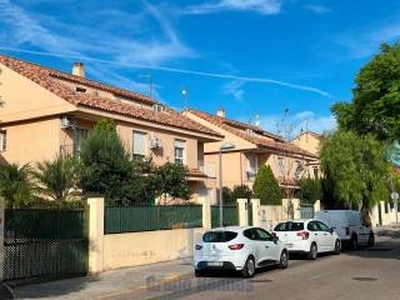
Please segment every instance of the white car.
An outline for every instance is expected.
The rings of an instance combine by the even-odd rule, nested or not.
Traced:
[[[359,245],[366,246],[373,246],[375,242],[374,233],[371,227],[367,223],[364,219],[359,211],[351,210],[324,210],[316,213],[315,218],[324,222],[334,229],[338,234],[343,244],[349,244],[353,250],[357,250]]]
[[[291,220],[282,222],[276,225],[272,233],[279,237],[279,238],[286,246],[289,252],[307,253],[308,258],[312,260],[316,260],[318,253],[327,252],[333,252],[336,254],[340,254],[341,250],[341,242],[339,237],[334,230],[321,221],[313,219],[305,219],[301,220]]]
[[[195,245],[194,258],[195,275],[200,276],[209,270],[216,269],[240,271],[243,277],[250,277],[254,276],[256,268],[264,267],[272,264],[276,264],[283,269],[288,267],[288,252],[284,244],[278,238],[261,228],[249,226],[233,226],[213,229],[204,233],[201,242]]]

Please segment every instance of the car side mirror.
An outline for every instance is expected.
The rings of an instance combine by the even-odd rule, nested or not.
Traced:
[[[331,229],[329,230],[332,235],[335,230],[335,227],[331,227],[333,228],[329,228]]]
[[[274,237],[273,235],[272,241],[275,243],[277,243],[279,239],[279,237],[275,235]]]

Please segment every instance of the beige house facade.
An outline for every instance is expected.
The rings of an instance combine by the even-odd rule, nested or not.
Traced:
[[[293,144],[300,148],[313,154],[319,158],[311,162],[310,161],[309,170],[310,178],[317,179],[321,178],[322,174],[321,175],[320,164],[319,155],[321,139],[321,135],[317,133],[311,131],[307,131],[302,133],[293,140],[292,141]]]
[[[265,131],[259,127],[227,119],[223,110],[218,110],[217,115],[213,115],[191,109],[182,112],[185,116],[223,135],[224,139],[220,141],[206,143],[204,146],[205,164],[204,172],[209,175],[215,177],[219,180],[219,159],[221,146],[228,144],[234,145],[234,148],[226,151],[221,151],[222,165],[222,177],[223,185],[231,188],[235,186],[244,184],[252,187],[259,168],[264,165],[270,166],[283,191],[289,196],[293,196],[294,191],[299,189],[298,181],[306,176],[309,176],[309,165],[318,158],[312,153],[302,149],[278,136]]]
[[[79,154],[81,144],[87,133],[100,118],[112,119],[116,122],[119,135],[126,148],[132,155],[152,159],[156,165],[162,165],[168,161],[184,163],[190,171],[188,179],[193,199],[207,195],[215,200],[216,180],[204,173],[204,144],[221,140],[221,134],[176,112],[158,101],[140,94],[85,78],[84,65],[75,63],[72,74],[66,73],[0,54],[0,95],[4,104],[0,112],[1,127],[0,136],[0,154],[5,162],[23,164],[52,159],[61,153]]]

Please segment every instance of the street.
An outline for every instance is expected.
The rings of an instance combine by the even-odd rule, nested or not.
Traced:
[[[230,299],[318,299],[330,300],[332,299],[361,300],[373,299],[388,300],[400,299],[400,237],[397,231],[388,230],[379,232],[378,241],[375,247],[362,249],[354,252],[347,251],[338,256],[332,255],[323,255],[315,261],[309,261],[301,257],[294,257],[290,262],[289,268],[285,270],[271,268],[266,270],[259,271],[253,279],[242,279],[234,274],[215,274],[202,278],[195,278],[191,276],[187,278],[181,278],[175,281],[154,285],[150,277],[145,291],[131,293],[108,298],[107,299]]]

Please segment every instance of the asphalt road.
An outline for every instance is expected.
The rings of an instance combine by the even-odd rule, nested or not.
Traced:
[[[286,300],[314,299],[335,300],[339,299],[348,300],[400,300],[400,236],[391,236],[393,232],[382,232],[376,247],[366,248],[359,251],[345,252],[340,255],[324,255],[315,261],[309,261],[304,258],[296,257],[291,260],[288,270],[280,270],[275,268],[259,271],[253,279],[243,279],[235,274],[216,274],[203,278],[190,277],[167,283],[160,286],[149,286],[142,295],[133,294],[121,296],[114,299],[197,299],[201,300],[210,299],[273,299]]]

